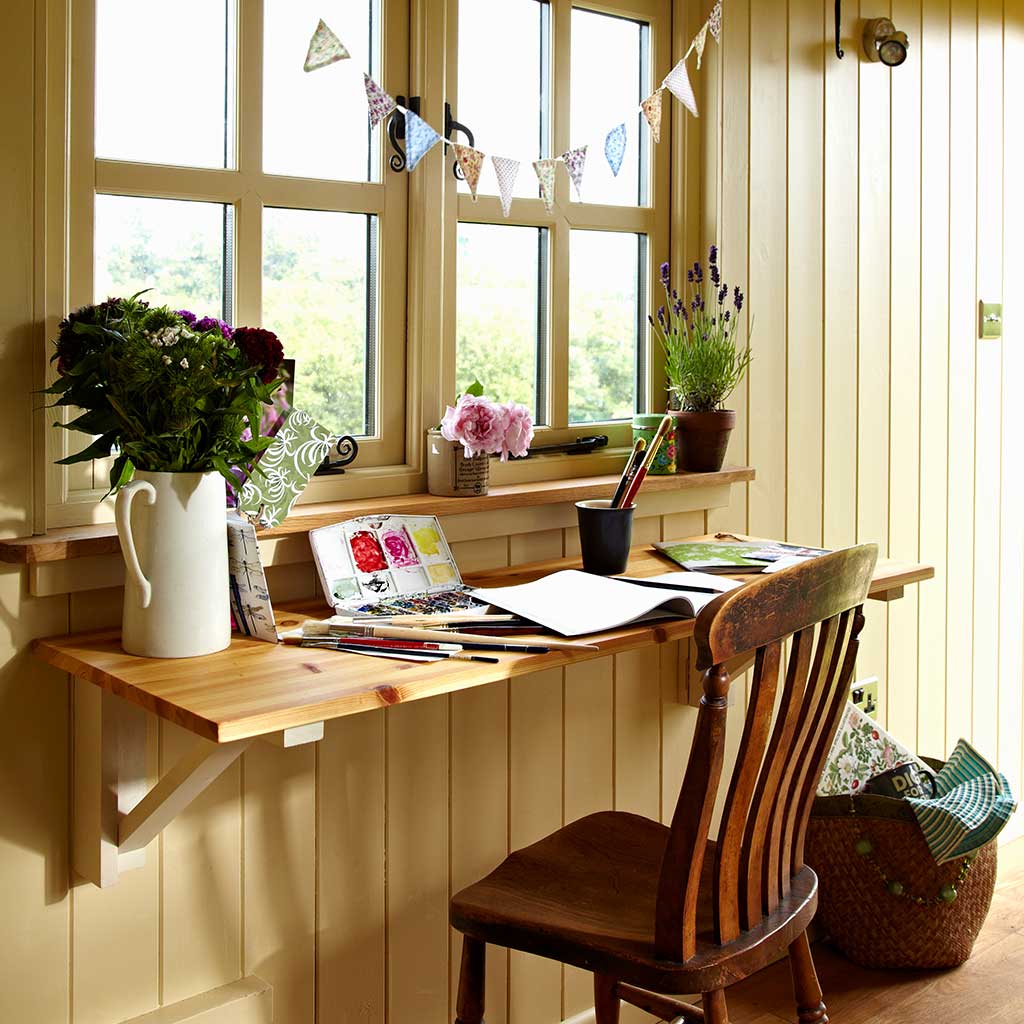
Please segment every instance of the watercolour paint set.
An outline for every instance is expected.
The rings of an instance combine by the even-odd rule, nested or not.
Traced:
[[[480,605],[469,596],[438,520],[435,516],[379,515],[364,517],[310,531],[310,541],[324,593],[329,603],[342,615],[431,615],[479,609]]]

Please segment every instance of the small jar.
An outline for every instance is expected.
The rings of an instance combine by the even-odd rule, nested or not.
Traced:
[[[649,473],[655,475],[671,475],[676,473],[677,452],[675,428],[674,424],[662,441]],[[633,418],[633,444],[642,437],[650,446],[665,414],[636,414]]]
[[[483,454],[466,459],[461,443],[444,439],[438,430],[429,430],[427,434],[427,472],[429,493],[440,496],[461,497],[478,497],[488,494],[489,472],[489,455]]]

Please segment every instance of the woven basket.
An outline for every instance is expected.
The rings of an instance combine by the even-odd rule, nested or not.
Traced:
[[[850,815],[851,799],[845,796],[816,798],[810,819],[805,860],[820,879],[817,919],[846,957],[861,966],[876,968],[951,968],[966,961],[989,910],[996,877],[996,842],[981,848],[961,882],[962,858],[937,866],[909,805],[903,800],[863,793],[855,798],[856,815]],[[957,895],[953,903],[930,903],[945,885],[956,885]],[[893,896],[879,870],[889,879],[900,880],[906,896]],[[868,859],[855,850],[861,838],[869,839],[874,850]],[[926,897],[930,901],[922,906],[907,895]],[[926,759],[931,766],[940,768],[942,763]]]

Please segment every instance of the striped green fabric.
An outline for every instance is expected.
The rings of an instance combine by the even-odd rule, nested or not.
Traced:
[[[908,798],[931,852],[938,864],[968,855],[988,843],[1000,832],[1016,809],[1016,804],[1007,779],[1000,773],[965,740],[961,739],[946,765],[935,777],[935,797],[928,799]]]

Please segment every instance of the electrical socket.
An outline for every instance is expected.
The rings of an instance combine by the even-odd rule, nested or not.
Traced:
[[[850,699],[852,703],[867,715],[878,718],[879,712],[879,685],[877,676],[854,682],[851,687],[850,694]]]

